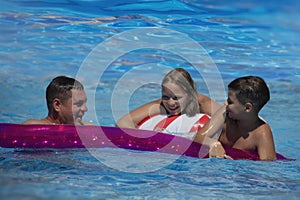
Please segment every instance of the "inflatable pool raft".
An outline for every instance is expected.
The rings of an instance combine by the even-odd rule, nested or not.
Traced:
[[[103,148],[107,147],[116,148],[121,148],[146,151],[150,151],[174,154],[200,158],[208,158],[208,147],[179,136],[171,135],[153,131],[130,129],[102,126],[84,126],[62,125],[28,125],[18,124],[0,123],[0,147],[5,148]],[[246,151],[230,148],[225,148],[226,154],[230,156],[234,159],[260,160],[256,152]],[[290,160],[279,154],[277,153],[278,160]]]

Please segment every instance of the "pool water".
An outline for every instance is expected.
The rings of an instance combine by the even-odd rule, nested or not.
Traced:
[[[296,161],[257,162],[242,160],[235,161],[218,159],[197,159],[153,152],[142,152],[108,148],[92,150],[82,149],[40,149],[33,150],[0,148],[0,199],[7,199],[164,199],[300,199],[300,139],[299,132],[300,102],[299,98],[300,86],[300,33],[299,12],[300,4],[295,0],[266,2],[250,0],[241,2],[205,1],[180,1],[176,0],[130,1],[125,2],[84,0],[80,1],[70,0],[48,1],[2,0],[0,10],[0,80],[1,102],[0,123],[20,123],[31,118],[44,118],[47,113],[45,98],[45,88],[52,78],[59,75],[65,75],[78,78],[84,83],[88,98],[89,111],[85,114],[85,119],[98,125],[113,126],[122,115],[146,102],[160,97],[160,81],[165,72],[172,67],[184,67],[192,74],[199,92],[210,96],[220,103],[226,99],[226,85],[235,78],[246,75],[257,75],[263,77],[269,85],[271,93],[271,100],[259,114],[271,125],[277,152]]]

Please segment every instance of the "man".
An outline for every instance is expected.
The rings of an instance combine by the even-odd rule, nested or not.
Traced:
[[[40,120],[34,119],[28,120],[23,123],[26,124],[63,124],[86,125],[92,125],[91,123],[83,121],[82,118],[84,114],[88,109],[86,104],[87,100],[86,94],[83,86],[80,82],[72,78],[64,76],[59,76],[54,78],[48,86],[46,90],[46,96],[48,111],[48,116],[45,118]]]

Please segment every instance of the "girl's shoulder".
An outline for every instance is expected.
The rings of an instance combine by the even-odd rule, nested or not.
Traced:
[[[220,107],[221,109],[222,105],[213,100],[209,97],[205,95],[201,94],[197,94],[199,105],[200,103],[200,112],[206,114],[210,115],[211,117]]]

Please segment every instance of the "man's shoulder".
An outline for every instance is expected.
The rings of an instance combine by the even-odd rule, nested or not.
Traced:
[[[31,119],[24,121],[23,124],[50,124],[47,120],[43,119],[39,120],[40,119]]]

